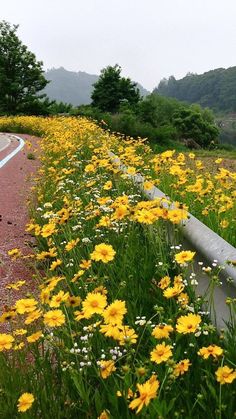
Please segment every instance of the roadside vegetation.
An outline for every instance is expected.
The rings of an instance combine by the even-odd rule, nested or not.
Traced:
[[[187,202],[190,195],[197,204],[194,208],[207,223],[214,205],[225,210],[217,212],[217,228],[231,239],[232,207],[232,191],[235,174],[225,173],[220,162],[216,163],[216,175],[206,176],[201,162],[192,154],[186,157],[171,150],[155,156],[145,141],[118,136],[103,130],[90,120],[83,118],[2,117],[0,121],[0,131],[23,132],[41,136],[41,163],[32,199],[31,216],[27,229],[36,238],[36,246],[29,255],[22,255],[18,249],[9,249],[9,255],[14,258],[22,257],[36,270],[33,278],[39,289],[32,295],[28,294],[24,278],[17,278],[14,283],[8,284],[9,304],[0,315],[2,331],[0,335],[0,409],[2,417],[49,418],[133,418],[201,418],[207,415],[209,419],[234,417],[236,411],[235,300],[226,299],[232,314],[228,329],[219,334],[209,319],[208,296],[216,286],[221,286],[219,279],[220,266],[202,266],[202,271],[210,281],[209,291],[200,298],[196,293],[198,278],[193,269],[195,253],[182,247],[182,238],[176,226],[187,218]],[[176,190],[181,197],[176,210],[163,208],[161,200],[148,201],[130,180],[128,174],[143,173],[147,179],[143,187],[149,191],[153,184],[161,184]],[[108,155],[110,149],[128,166],[126,174],[122,173]],[[20,292],[18,300],[12,304],[11,297],[12,290]],[[218,227],[223,220],[230,220],[230,225]],[[208,213],[202,211],[204,203]]]
[[[145,177],[149,183],[149,188],[156,184],[173,201],[178,200],[182,205],[186,205],[191,213],[230,243],[235,246],[236,244],[236,230],[235,226],[236,222],[235,216],[236,210],[236,172],[225,167],[224,159],[220,157],[213,158],[209,161],[204,162],[204,158],[200,159],[198,153],[204,153],[201,151],[184,153],[173,150],[168,150],[161,153],[153,153],[152,149],[145,140],[134,140],[130,137],[110,133],[106,129],[105,134],[115,142],[111,145],[111,151],[116,152],[117,145],[119,144],[119,155],[124,164],[131,166],[134,173],[138,172],[145,173]],[[43,135],[44,131],[40,123],[36,129],[34,122],[37,119],[24,117],[20,118],[1,118],[0,128],[2,131],[23,132],[27,129],[27,132],[31,134]],[[142,144],[142,159],[146,163],[145,172],[139,164],[140,160],[140,141]],[[58,119],[40,119],[46,126]],[[64,118],[65,121],[73,121],[79,123],[80,119],[74,118]],[[29,123],[32,119],[33,124]],[[97,125],[90,121],[94,126]]]
[[[148,138],[150,142],[166,148],[173,142],[177,142],[182,143],[182,147],[199,148],[214,148],[219,132],[214,122],[214,118],[212,112],[208,109],[204,109],[197,105],[189,105],[171,98],[165,98],[156,94],[151,94],[142,99],[135,84],[130,81],[132,80],[121,77],[121,68],[117,65],[113,67],[109,66],[102,71],[97,83],[94,84],[94,89],[92,95],[92,105],[81,106],[71,112],[76,115],[89,116],[106,124],[112,131],[121,133],[136,138]]]

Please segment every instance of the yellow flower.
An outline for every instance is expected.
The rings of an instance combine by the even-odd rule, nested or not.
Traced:
[[[203,167],[203,165],[202,161],[198,160],[196,160],[196,164],[195,162],[197,168],[200,169],[204,168]]]
[[[170,283],[170,277],[168,276],[166,276],[162,278],[158,283],[158,287],[162,289],[164,289],[168,287]]]
[[[15,259],[20,257],[22,255],[20,250],[17,248],[13,248],[15,249],[12,249],[8,251],[8,255]]]
[[[178,377],[179,375],[183,375],[184,373],[188,371],[188,370],[191,365],[189,359],[184,359],[180,361],[180,362],[175,365],[174,369],[173,374]]]
[[[109,411],[105,410],[104,409],[100,415],[99,415],[97,419],[109,419],[110,418],[110,414]]]
[[[108,181],[104,184],[103,189],[106,190],[110,190],[112,187],[112,182],[110,181]]]
[[[151,361],[153,361],[158,364],[159,364],[166,361],[172,356],[172,352],[171,348],[173,348],[169,345],[166,345],[165,342],[164,343],[156,345],[156,346],[154,349],[151,353]]]
[[[21,350],[25,345],[25,343],[23,342],[18,343],[20,344],[14,345],[13,350],[18,351],[16,350]]]
[[[66,305],[72,307],[76,307],[80,305],[81,303],[81,299],[78,295],[77,297],[75,296],[68,296],[66,303]]]
[[[112,217],[115,220],[120,220],[124,218],[128,213],[128,209],[126,205],[122,205],[122,204],[118,206],[115,211]]]
[[[175,152],[175,150],[168,150],[162,153],[161,154],[162,159],[165,160],[163,159],[168,159],[172,158]]]
[[[70,211],[66,208],[63,208],[57,212],[57,214],[60,218],[59,222],[57,222],[61,225],[63,224],[69,219],[70,215]]]
[[[174,330],[172,326],[171,325],[159,324],[153,329],[152,334],[156,339],[169,338],[170,333]]]
[[[50,291],[52,291],[60,281],[61,281],[66,277],[60,276],[54,276],[50,278],[46,281],[47,286],[47,290]]]
[[[116,325],[115,326],[110,324],[105,324],[107,325],[101,325],[100,328],[101,334],[102,332],[105,336],[113,338],[115,340],[119,340],[121,336],[120,328]]]
[[[224,229],[228,227],[229,225],[229,221],[224,219],[224,221],[223,219],[220,223],[220,226]]]
[[[34,310],[36,311],[31,312],[26,318],[24,323],[27,325],[31,324],[33,322],[39,318],[42,314],[43,313],[39,310]]]
[[[172,223],[177,224],[181,222],[182,220],[186,220],[188,218],[188,214],[186,210],[180,209],[173,209],[168,211],[168,218]]]
[[[181,275],[176,275],[178,276],[174,276],[174,285],[183,285],[183,279]]]
[[[143,184],[143,189],[149,191],[147,190],[151,190],[154,186],[154,184],[153,183],[149,181],[145,181]]]
[[[180,316],[177,321],[176,329],[178,333],[186,334],[191,333],[195,333],[198,328],[200,323],[201,323],[201,319],[200,315],[196,315],[191,313],[185,316]]]
[[[193,258],[196,252],[186,251],[181,251],[175,255],[175,261],[179,264],[185,264],[187,262],[192,261]]]
[[[168,299],[177,296],[182,293],[183,289],[184,289],[184,285],[178,284],[177,284],[173,286],[175,287],[169,287],[164,290],[163,295],[164,297]]]
[[[92,260],[98,261],[102,261],[104,263],[108,263],[108,262],[113,260],[116,253],[111,245],[108,245],[104,243],[102,243],[100,244],[95,246],[95,250],[90,255]]]
[[[135,167],[128,167],[126,171],[127,174],[131,175],[135,175],[136,174],[136,170]]]
[[[27,330],[25,329],[16,329],[13,333],[14,336],[21,336],[26,334],[27,332]]]
[[[79,266],[80,266],[81,269],[85,269],[86,270],[90,268],[92,263],[91,264],[91,260],[87,260],[83,259],[82,260]]]
[[[131,344],[133,344],[137,342],[138,335],[136,333],[134,329],[129,327],[130,326],[123,326],[120,328],[120,332],[119,341],[120,345]]]
[[[50,300],[50,291],[47,287],[46,289],[43,289],[40,294],[40,299],[43,304],[48,304]]]
[[[2,323],[12,320],[16,315],[16,311],[14,310],[10,310],[5,312],[0,316],[0,323]]]
[[[6,349],[7,350],[11,349],[12,348],[12,344],[14,341],[14,337],[8,334],[2,333],[4,334],[0,334],[0,352]]]
[[[52,296],[52,298],[49,305],[52,308],[58,308],[61,304],[62,303],[68,300],[69,295],[68,291],[66,294],[65,292],[61,290],[56,295]]]
[[[112,372],[116,371],[116,367],[115,366],[114,361],[110,360],[107,361],[103,360],[99,362],[100,370],[100,374],[103,379],[105,379],[111,375],[112,373]]]
[[[127,311],[126,307],[125,306],[125,302],[120,300],[116,300],[111,304],[104,310],[103,315],[105,322],[113,325],[118,325],[122,324],[123,319],[124,315]]]
[[[42,237],[46,238],[50,236],[54,233],[56,232],[56,224],[54,223],[48,223],[50,224],[46,224],[42,227],[41,234]]]
[[[74,312],[75,318],[76,321],[80,321],[80,320],[85,318],[84,312],[82,311],[77,310],[77,311]]]
[[[185,307],[189,302],[189,298],[187,293],[182,293],[178,296],[177,300],[179,304],[183,307]]]
[[[89,164],[85,166],[85,171],[86,173],[93,172],[91,173],[95,172],[96,169],[94,165],[93,164]]]
[[[82,268],[81,270],[80,270],[75,274],[71,280],[72,283],[76,282],[85,272]]]
[[[65,322],[65,316],[62,311],[63,310],[57,309],[59,310],[51,310],[44,314],[44,324],[50,327],[57,327],[63,325]]]
[[[40,339],[41,336],[42,338],[42,333],[43,332],[39,331],[31,335],[26,338],[29,343],[33,343]]]
[[[57,252],[56,247],[49,248],[49,251],[47,252],[49,257],[51,257],[52,258],[57,256]]]
[[[97,225],[96,226],[97,228],[102,227],[110,227],[112,222],[111,218],[108,216],[102,216],[99,221]]]
[[[24,412],[28,410],[32,405],[35,399],[33,395],[34,394],[28,393],[23,393],[18,400],[18,405],[17,403],[18,411],[20,412]]]
[[[216,372],[216,378],[219,383],[223,385],[224,384],[228,384],[232,383],[235,378],[236,380],[236,370],[232,370],[234,369],[227,367],[229,366],[225,366],[223,367],[219,367]]]
[[[24,285],[26,284],[26,281],[24,280],[22,281],[20,280],[14,283],[11,283],[7,285],[6,284],[6,289],[13,289],[17,291]]]
[[[62,260],[58,259],[55,261],[53,261],[50,267],[50,271],[52,271],[56,269],[56,268],[62,264]]]
[[[21,299],[17,301],[15,305],[17,313],[22,314],[31,312],[35,310],[36,309],[36,305],[38,304],[36,300],[32,298],[27,298],[29,299]]]
[[[107,289],[105,288],[107,287],[105,287],[101,285],[101,286],[96,287],[93,291],[94,292],[98,292],[104,295],[107,295],[108,293]]]
[[[36,255],[36,258],[38,261],[46,259],[49,255],[48,252],[44,251],[41,252]]]
[[[72,240],[67,243],[65,247],[65,250],[68,252],[72,250],[78,243],[80,240],[79,238]]]
[[[140,412],[144,406],[148,406],[151,400],[152,399],[156,398],[157,394],[157,391],[159,387],[159,381],[157,380],[155,375],[152,376],[152,377],[143,384],[137,384],[137,388],[139,392],[139,396],[135,399],[129,404],[129,408],[133,410],[137,408],[136,414]]]
[[[203,347],[198,351],[198,355],[202,356],[204,359],[208,359],[211,356],[215,358],[222,355],[223,354],[223,350],[222,348],[214,344],[207,347]]]
[[[86,318],[90,318],[93,314],[102,314],[107,304],[107,300],[106,296],[100,293],[96,293],[91,292],[90,294],[89,292],[82,304],[84,314]]]
[[[140,223],[147,224],[149,225],[154,223],[156,219],[155,215],[152,212],[145,209],[140,209],[142,210],[137,211],[136,215],[135,213],[134,219]]]
[[[34,230],[36,226],[36,224],[30,223],[26,225],[26,229],[25,230],[26,232],[30,232]]]

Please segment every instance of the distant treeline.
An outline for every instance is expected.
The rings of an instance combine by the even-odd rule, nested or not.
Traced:
[[[71,109],[70,114],[90,117],[98,121],[105,123],[103,126],[108,128],[112,131],[121,133],[127,136],[146,138],[156,145],[175,148],[180,146],[180,144],[189,146],[191,148],[201,147],[205,148],[212,147],[216,144],[219,132],[214,122],[214,117],[212,113],[209,109],[204,109],[197,105],[189,105],[170,98],[166,98],[156,94],[150,94],[133,106],[123,102],[116,113],[107,112],[91,105],[84,105]]]
[[[176,99],[190,103],[197,103],[204,107],[208,107],[218,112],[236,112],[236,66],[225,69],[221,68],[212,70],[200,75],[189,73],[183,78],[177,81],[173,75],[167,79],[163,78],[154,92],[164,96],[176,98]]]

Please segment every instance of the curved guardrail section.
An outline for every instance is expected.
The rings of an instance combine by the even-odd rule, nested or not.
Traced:
[[[231,278],[234,285],[236,288],[236,269],[228,264],[225,266],[226,261],[236,260],[236,248],[235,248],[190,213],[188,213],[188,219],[182,223],[182,231],[185,238],[193,245],[196,250],[206,257],[206,259],[210,261],[217,260],[219,265],[225,265],[224,276],[227,276],[227,278]],[[149,199],[162,198],[168,198],[162,191],[155,187],[153,187],[149,192],[143,190],[143,192]],[[141,179],[141,175],[138,178],[138,183],[142,184],[144,182],[144,178]],[[133,180],[137,183],[137,178]]]
[[[213,318],[213,320],[219,329],[226,326],[225,325],[230,316],[229,309],[225,302],[227,297],[236,298],[236,268],[227,263],[227,261],[236,260],[236,249],[195,217],[192,214],[188,213],[188,220],[184,221],[180,227],[184,237],[186,239],[185,246],[190,247],[197,251],[198,259],[206,263],[214,263],[217,259],[217,264],[223,266],[220,276],[222,283],[222,287],[216,287],[214,293],[214,300],[215,312]],[[148,191],[143,190],[144,177],[139,174],[133,175],[127,174],[127,177],[131,179],[137,184],[139,184],[140,188],[150,201],[157,198],[168,198],[162,191],[154,186],[153,188]],[[198,272],[199,282],[197,290],[199,293],[203,293],[207,288],[209,284],[209,281],[207,277],[201,270],[197,261],[196,260],[195,267]],[[114,163],[125,173],[127,169],[126,167],[114,153],[109,152],[112,162]],[[163,202],[163,207],[169,207],[169,203]],[[173,209],[175,204],[170,204]]]

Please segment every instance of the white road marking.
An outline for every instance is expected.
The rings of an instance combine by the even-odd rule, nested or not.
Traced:
[[[25,143],[23,139],[17,136],[11,134],[11,138],[12,137],[16,138],[19,142],[19,143],[18,147],[5,157],[4,159],[0,160],[0,168],[1,168],[12,158],[23,148]]]

